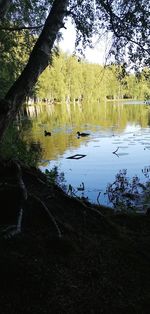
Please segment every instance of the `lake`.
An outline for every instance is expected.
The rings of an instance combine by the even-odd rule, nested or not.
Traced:
[[[59,172],[64,172],[66,188],[70,185],[74,193],[78,196],[88,197],[91,202],[112,206],[113,205],[108,198],[106,191],[108,185],[113,183],[117,174],[125,169],[127,172],[126,176],[129,181],[134,177],[137,176],[142,184],[149,179],[150,163],[150,107],[146,105],[141,101],[117,101],[101,103],[73,104],[42,104],[26,106],[25,114],[30,121],[30,127],[24,131],[25,138],[36,143],[40,142],[43,149],[43,153],[39,168],[44,172],[46,169],[51,170],[54,166],[58,167]],[[77,131],[90,133],[88,137],[77,137]],[[50,131],[52,136],[44,136],[44,130]],[[82,158],[67,158],[76,155]],[[84,184],[84,190],[81,189]]]

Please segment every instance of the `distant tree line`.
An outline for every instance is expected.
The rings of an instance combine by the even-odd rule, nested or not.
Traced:
[[[106,99],[120,99],[124,98],[145,99],[150,99],[150,70],[147,66],[141,71],[135,74],[128,73],[126,64],[124,62],[122,65],[116,64],[112,64],[105,66],[97,64],[89,64],[85,59],[80,59],[76,56],[72,56],[54,49],[51,63],[40,76],[36,85],[26,99],[29,102],[43,101],[54,102],[73,102],[77,101],[79,102],[83,100],[88,101],[95,100],[100,101]],[[0,31],[0,36],[3,40],[3,46],[0,47],[3,51],[0,60],[0,83],[1,87],[0,92],[0,98],[2,98],[18,76],[21,73],[28,58],[28,54],[35,42],[35,35],[30,35],[28,30],[25,29],[20,32],[18,36],[13,37],[12,33]],[[24,42],[26,43],[24,47]]]
[[[95,100],[100,101],[106,99],[122,99],[126,98],[143,99],[145,100],[150,98],[150,71],[148,68],[144,68],[141,72],[134,74],[128,73],[125,63],[121,65],[113,64],[107,66],[103,66],[98,64],[90,64],[84,60],[80,60],[75,56],[70,56],[63,52],[53,55],[52,65],[46,68],[46,69],[39,78],[35,91],[36,97],[43,101],[70,102],[80,101],[83,100],[88,101]]]

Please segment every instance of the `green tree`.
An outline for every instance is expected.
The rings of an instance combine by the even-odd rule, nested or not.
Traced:
[[[82,67],[77,57],[73,56],[69,56],[66,60],[66,76],[67,94],[68,98],[72,101],[81,97],[82,89],[82,85],[81,87],[82,81]]]
[[[49,66],[45,69],[45,70],[41,75],[39,78],[37,85],[36,92],[36,96],[40,98],[41,100],[45,98],[52,100],[55,98],[54,88],[53,73],[53,68]]]
[[[54,94],[54,98],[56,98],[58,102],[59,101],[65,101],[66,92],[65,77],[65,66],[66,68],[65,58],[64,54],[59,54],[59,56],[54,55],[53,59],[52,68],[52,76],[53,82]]]
[[[104,100],[105,98],[110,99],[132,98],[137,99],[149,99],[150,88],[149,69],[145,68],[137,75],[128,73],[126,69],[126,65],[113,64],[104,67],[97,64],[90,64],[83,60],[78,60],[78,58],[74,56],[70,56],[61,52],[52,58],[52,65],[47,67],[39,78],[36,90],[36,95],[42,99],[46,98],[50,100],[62,101],[66,100],[72,102],[79,99],[79,100],[83,99],[87,101]]]
[[[35,39],[30,37],[29,43],[28,41],[27,43],[27,38],[29,34],[29,30],[21,30],[14,38],[14,36],[13,32],[4,31],[0,31],[0,57],[1,55],[0,62],[0,87],[1,85],[0,93],[0,97],[2,98],[20,74],[24,67],[24,66],[28,59],[29,54],[31,51],[31,47],[33,46]]]

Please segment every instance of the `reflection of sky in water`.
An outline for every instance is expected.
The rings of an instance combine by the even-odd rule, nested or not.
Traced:
[[[59,171],[65,173],[66,184],[71,184],[75,189],[77,195],[81,196],[83,192],[77,192],[77,189],[83,181],[85,186],[85,190],[83,196],[87,197],[88,195],[90,201],[97,202],[97,198],[100,191],[99,202],[106,205],[108,204],[107,198],[104,194],[108,183],[113,183],[118,172],[123,169],[127,169],[127,176],[130,178],[136,175],[140,178],[140,183],[146,180],[142,170],[145,167],[149,167],[150,163],[150,129],[146,128],[142,129],[139,125],[130,125],[128,124],[123,133],[118,135],[115,131],[113,133],[113,128],[104,131],[95,127],[95,132],[90,132],[90,137],[77,139],[82,143],[79,147],[74,149],[67,149],[63,155],[59,156],[57,160],[52,160],[46,168],[50,169],[55,165],[59,167]],[[85,154],[85,157],[78,160],[70,159],[65,159],[68,157],[77,154]],[[44,171],[44,166],[39,167]],[[88,125],[88,129],[90,130],[90,125]],[[117,150],[116,154],[112,153]],[[69,133],[72,130],[68,130]]]

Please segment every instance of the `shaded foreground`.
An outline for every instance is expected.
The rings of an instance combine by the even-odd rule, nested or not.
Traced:
[[[90,205],[66,196],[61,189],[48,183],[44,174],[37,170],[22,167],[21,172],[12,165],[1,162],[0,167],[1,226],[0,241],[0,312],[15,314],[33,313],[37,314],[51,313],[66,314],[79,313],[141,313],[149,313],[150,300],[150,216],[115,214],[109,209]],[[9,228],[10,225],[14,225],[17,221],[20,208],[24,209],[21,218],[21,232],[12,236],[14,227]],[[24,190],[26,190],[28,197],[24,197]]]

